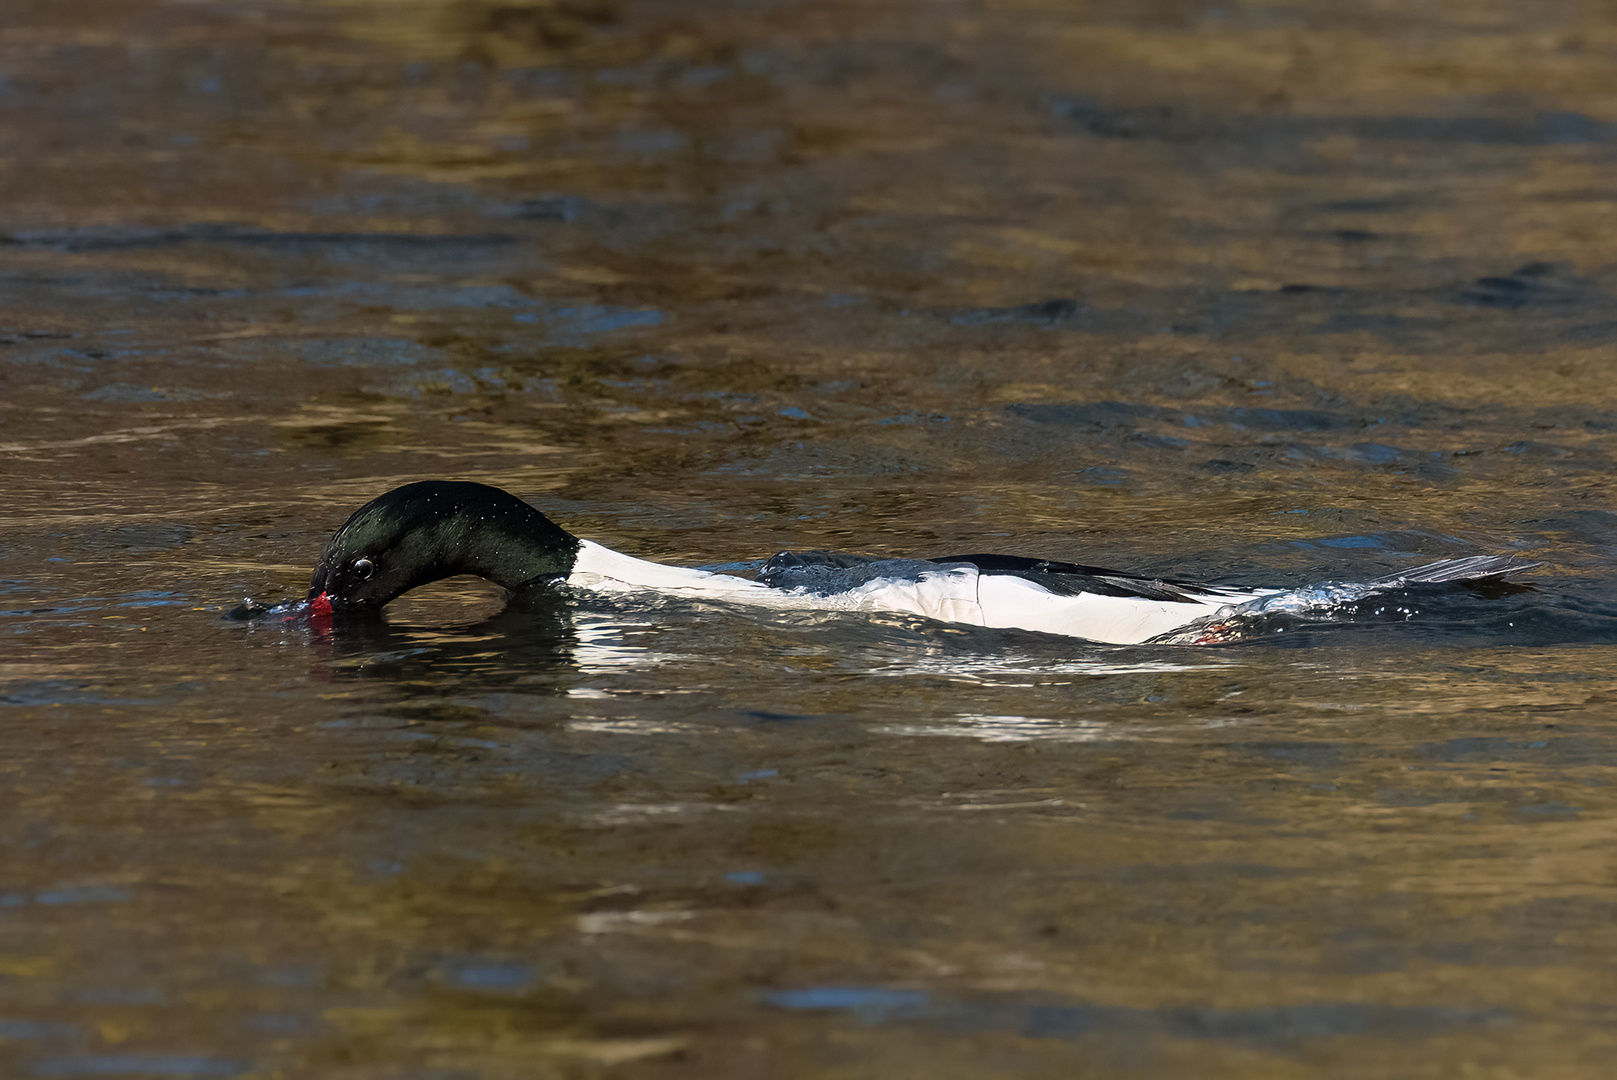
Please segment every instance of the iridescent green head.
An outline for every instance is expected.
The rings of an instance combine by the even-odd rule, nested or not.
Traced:
[[[378,609],[411,588],[456,575],[472,573],[514,591],[566,576],[571,571],[580,542],[533,507],[501,489],[473,482],[425,481],[398,487],[359,508],[327,543],[314,574],[308,600],[315,605],[328,604],[333,610]]]

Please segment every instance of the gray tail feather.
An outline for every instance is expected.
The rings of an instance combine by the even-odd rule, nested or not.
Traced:
[[[1373,579],[1373,584],[1427,584],[1463,582],[1502,578],[1515,573],[1545,565],[1540,562],[1519,561],[1515,556],[1474,556],[1463,558],[1444,560]]]

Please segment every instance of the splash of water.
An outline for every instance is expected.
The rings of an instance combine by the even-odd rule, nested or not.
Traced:
[[[1247,640],[1281,630],[1290,622],[1321,624],[1346,621],[1361,601],[1401,586],[1402,581],[1384,582],[1323,582],[1293,590],[1287,590],[1221,609],[1212,615],[1173,632],[1152,639],[1151,644],[1222,644]]]

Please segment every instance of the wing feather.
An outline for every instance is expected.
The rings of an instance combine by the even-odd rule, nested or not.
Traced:
[[[1203,598],[1220,596],[1221,590],[1185,581],[1152,578],[1127,572],[1064,562],[993,554],[972,554],[927,560],[939,564],[970,564],[976,566],[980,574],[1015,576],[1040,586],[1055,595],[1074,596],[1086,593],[1116,597],[1128,597],[1167,602],[1200,604],[1207,601]]]

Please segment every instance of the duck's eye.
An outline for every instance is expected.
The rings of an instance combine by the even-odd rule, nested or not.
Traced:
[[[373,576],[375,569],[374,563],[370,560],[366,558],[359,558],[352,565],[353,572],[362,580],[368,580]]]

